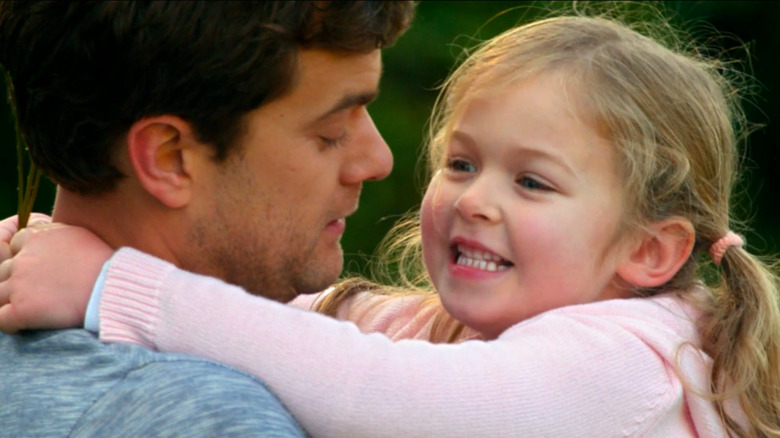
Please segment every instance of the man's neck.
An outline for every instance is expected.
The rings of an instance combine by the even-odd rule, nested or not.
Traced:
[[[148,205],[142,205],[144,202],[129,196],[114,193],[95,195],[83,195],[59,188],[57,194],[52,215],[53,221],[86,228],[115,249],[125,246],[132,247],[173,263],[178,264],[169,244],[170,239],[176,237],[163,231],[171,229],[158,222],[159,216],[150,211]]]

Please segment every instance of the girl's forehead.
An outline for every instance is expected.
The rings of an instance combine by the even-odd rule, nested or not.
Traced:
[[[475,102],[493,101],[495,108],[518,106],[518,101],[509,99],[525,99],[528,94],[514,92],[532,82],[537,82],[532,87],[543,87],[554,90],[553,95],[557,106],[566,118],[591,128],[605,139],[611,139],[607,126],[602,119],[600,112],[596,110],[588,93],[597,92],[598,85],[584,86],[586,76],[574,65],[565,66],[560,64],[556,66],[547,65],[543,68],[539,66],[513,71],[501,68],[497,69],[486,69],[474,74],[464,74],[449,90],[446,103],[446,116],[440,123],[438,133],[431,145],[430,154],[430,162],[434,170],[440,169],[452,138],[452,133],[461,124],[465,117],[470,117]]]
[[[588,89],[588,84],[583,75],[573,68],[551,66],[543,69],[538,68],[513,71],[486,71],[481,74],[462,81],[453,93],[451,103],[452,107],[459,106],[475,98],[499,97],[504,96],[531,81],[535,81],[549,88],[554,88],[563,94],[570,103],[577,106]]]
[[[447,125],[449,132],[457,125],[468,112],[470,107],[476,102],[492,101],[505,103],[506,108],[518,103],[508,99],[523,99],[525,95],[515,92],[531,83],[535,83],[534,87],[542,87],[549,91],[560,111],[578,122],[593,128],[607,136],[601,118],[588,98],[586,87],[581,86],[580,81],[574,78],[564,69],[555,69],[538,72],[534,74],[520,74],[494,77],[487,75],[481,78],[476,78],[452,95],[450,102],[450,111]],[[535,104],[529,100],[528,105]]]

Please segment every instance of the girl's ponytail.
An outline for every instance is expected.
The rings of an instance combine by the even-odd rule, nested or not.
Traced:
[[[720,262],[721,281],[714,289],[714,305],[704,316],[701,329],[704,348],[713,358],[712,379],[712,390],[726,424],[740,435],[741,429],[730,416],[724,414],[724,401],[735,396],[754,429],[744,434],[762,436],[780,436],[780,310],[777,269],[776,264],[767,264],[740,246],[725,249]]]

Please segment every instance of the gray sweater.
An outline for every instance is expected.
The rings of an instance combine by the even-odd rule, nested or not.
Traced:
[[[301,437],[305,434],[292,417],[263,383],[251,376],[224,365],[189,356],[158,353],[133,345],[102,345],[94,335],[84,330],[62,330],[58,331],[30,331],[14,337],[0,333],[0,437]]]

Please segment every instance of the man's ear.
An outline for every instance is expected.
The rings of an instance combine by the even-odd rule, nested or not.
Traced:
[[[136,121],[131,127],[127,135],[127,143],[129,160],[138,180],[148,193],[170,208],[179,208],[184,206],[190,201],[192,181],[186,157],[193,145],[192,129],[189,123],[175,116],[165,115],[146,118]]]
[[[637,232],[638,238],[631,248],[625,260],[618,266],[617,273],[622,279],[632,285],[645,288],[650,288],[663,285],[672,278],[689,258],[693,249],[695,237],[694,227],[688,219],[674,216],[652,224]]]

